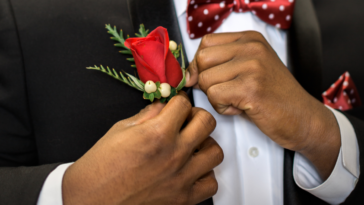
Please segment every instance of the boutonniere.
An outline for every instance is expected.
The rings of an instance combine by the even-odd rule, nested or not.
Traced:
[[[116,27],[112,28],[110,25],[106,25],[107,32],[112,35],[111,39],[118,42],[113,46],[123,48],[120,53],[133,56],[133,58],[127,58],[127,60],[135,63],[132,67],[136,68],[138,76],[134,76],[123,71],[117,73],[114,68],[112,70],[108,67],[99,66],[87,67],[87,69],[96,70],[100,71],[138,90],[143,92],[143,98],[152,102],[156,99],[158,99],[163,103],[170,100],[174,96],[186,85],[185,70],[184,56],[181,44],[178,46],[176,42],[169,40],[168,30],[160,26],[148,34],[149,30],[145,30],[144,25],[141,25],[139,31],[135,38],[130,38],[128,35],[126,40],[123,38],[123,30],[117,31]],[[182,61],[181,67],[177,60],[181,55]]]

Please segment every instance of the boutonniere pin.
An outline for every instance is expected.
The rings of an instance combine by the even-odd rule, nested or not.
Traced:
[[[120,53],[134,56],[126,59],[136,64],[131,66],[137,69],[138,76],[134,76],[123,71],[117,73],[114,68],[112,70],[108,67],[104,68],[103,65],[91,67],[87,67],[87,69],[96,70],[100,71],[138,90],[143,92],[143,98],[152,102],[156,99],[158,99],[163,103],[170,100],[174,96],[186,85],[184,56],[182,46],[173,41],[170,41],[167,29],[160,27],[157,28],[148,34],[148,30],[145,30],[144,25],[141,25],[139,31],[135,38],[130,38],[128,35],[126,40],[124,39],[122,29],[119,33],[115,26],[113,29],[110,25],[106,25],[107,32],[112,35],[111,39],[118,42],[113,46],[124,48],[120,52]],[[177,60],[181,55],[182,61],[181,67]]]

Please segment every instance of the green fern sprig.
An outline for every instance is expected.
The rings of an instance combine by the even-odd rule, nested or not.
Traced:
[[[144,24],[141,24],[140,26],[139,33],[141,34],[136,33],[134,34],[138,37],[146,37],[148,35],[149,31],[149,29],[147,30],[145,30],[145,28]]]
[[[105,28],[109,31],[107,32],[112,35],[111,39],[118,42],[119,43],[114,44],[115,47],[120,47],[126,49],[118,52],[125,54],[129,54],[132,55],[132,53],[129,48],[128,48],[124,45],[125,41],[124,37],[123,36],[123,32],[121,29],[119,34],[115,25],[113,28],[109,25],[111,24],[107,24]],[[129,36],[126,37],[129,38]]]
[[[120,73],[119,71],[120,75],[113,69],[112,68],[112,72],[108,66],[106,69],[101,65],[99,67],[95,65],[94,67],[87,67],[87,69],[92,70],[97,70],[107,74],[112,77],[134,88],[143,92],[145,91],[144,88],[145,84],[141,81],[132,75],[128,74],[129,73],[124,72],[124,74],[121,71]],[[124,76],[124,75],[125,74],[127,77]]]

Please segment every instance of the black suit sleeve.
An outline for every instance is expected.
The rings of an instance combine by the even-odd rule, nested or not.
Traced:
[[[18,40],[16,26],[16,22],[12,14],[11,6],[8,0],[0,0],[0,204],[36,204],[39,193],[45,180],[48,175],[57,165],[35,166],[38,164],[36,142],[33,135],[27,102],[26,81],[22,59],[21,46]],[[28,166],[26,167],[18,167],[20,166]]]

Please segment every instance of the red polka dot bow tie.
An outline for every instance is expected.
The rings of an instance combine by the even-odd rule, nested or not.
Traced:
[[[344,111],[352,109],[353,107],[357,107],[361,105],[361,100],[355,85],[353,81],[350,76],[349,72],[347,72],[340,76],[340,78],[333,84],[332,84],[330,88],[322,94],[323,100],[324,100],[324,104],[331,107],[335,109],[338,109]]]
[[[282,29],[287,29],[290,27],[294,6],[294,0],[188,0],[187,13],[187,29],[191,39],[199,38],[207,34],[215,31],[232,12],[246,12],[250,11],[267,23]]]

